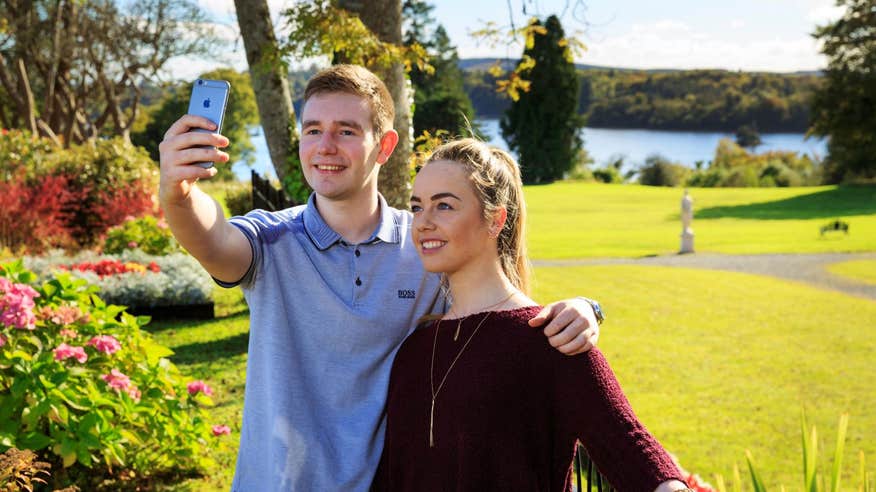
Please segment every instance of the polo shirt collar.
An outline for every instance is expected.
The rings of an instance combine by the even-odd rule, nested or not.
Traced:
[[[311,240],[319,250],[324,250],[343,240],[340,234],[335,231],[324,221],[316,207],[315,193],[311,193],[303,213],[303,220],[305,230]],[[380,217],[379,223],[375,231],[365,243],[372,243],[378,240],[389,243],[398,243],[400,239],[399,225],[396,220],[395,216],[382,195],[378,194]]]

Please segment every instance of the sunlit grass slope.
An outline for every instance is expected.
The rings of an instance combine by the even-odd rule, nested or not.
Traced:
[[[824,186],[792,188],[693,188],[695,245],[698,252],[733,253],[737,254],[780,253],[876,251],[876,186]],[[525,189],[529,215],[529,239],[530,257],[539,259],[598,257],[602,256],[627,257],[676,253],[680,245],[680,203],[683,191],[678,188],[562,182],[544,186],[530,186]],[[850,225],[849,235],[833,232],[821,236],[820,227],[835,219],[842,219]]]
[[[536,298],[542,301],[586,294],[601,300],[608,316],[598,345],[606,354],[637,414],[686,468],[711,480],[715,472],[731,477],[734,462],[745,471],[745,450],[751,450],[770,489],[798,489],[801,478],[800,416],[802,408],[818,429],[823,458],[833,453],[838,416],[845,411],[851,415],[845,454],[844,490],[855,490],[858,452],[864,450],[872,473],[876,467],[876,302],[781,280],[746,274],[665,267],[616,266],[536,268]]]

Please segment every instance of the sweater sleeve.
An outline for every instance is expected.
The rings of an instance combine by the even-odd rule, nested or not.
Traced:
[[[615,489],[622,491],[634,491],[651,492],[662,482],[672,479],[683,480],[680,472],[667,452],[637,419],[614,374],[601,352],[595,348],[585,354],[572,357],[561,355],[552,358],[555,376],[553,398],[555,438],[562,443],[581,441],[597,468]]]

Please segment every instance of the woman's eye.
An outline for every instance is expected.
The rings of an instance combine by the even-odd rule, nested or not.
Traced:
[[[444,202],[440,202],[437,206],[437,209],[442,210],[451,210],[454,208],[449,204]]]
[[[420,212],[422,209],[422,207],[418,205],[411,205],[410,208],[411,212],[414,213]]]

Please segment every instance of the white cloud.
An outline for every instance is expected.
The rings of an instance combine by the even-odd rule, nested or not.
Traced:
[[[722,39],[715,33],[698,30],[679,22],[658,21],[653,23],[633,25],[629,31],[588,42],[589,51],[581,62],[589,64],[649,69],[660,68],[690,69],[695,68],[723,68],[731,70],[747,70],[780,72],[819,69],[825,65],[824,59],[818,52],[815,40],[804,34],[794,38],[755,39],[736,35],[731,39]]]
[[[734,19],[730,21],[729,25],[731,29],[735,30],[740,29],[746,27],[746,23],[744,20],[740,19]]]

